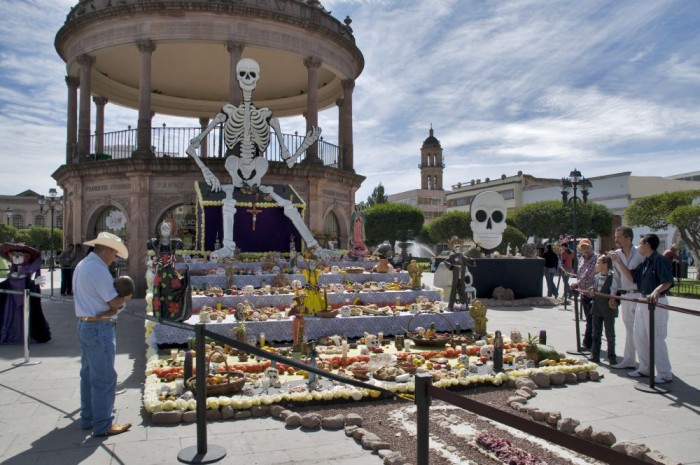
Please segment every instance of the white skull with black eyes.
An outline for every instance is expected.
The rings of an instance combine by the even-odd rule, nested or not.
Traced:
[[[237,63],[236,70],[236,74],[241,90],[253,92],[260,77],[260,69],[259,65],[255,60],[244,58]]]
[[[470,224],[473,234],[473,239],[481,248],[489,250],[495,248],[501,243],[506,224],[507,207],[503,198],[500,194],[494,191],[486,191],[476,195],[471,204],[470,211],[472,220]]]

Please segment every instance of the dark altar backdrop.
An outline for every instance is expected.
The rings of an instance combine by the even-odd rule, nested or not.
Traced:
[[[267,252],[272,251],[289,252],[290,246],[290,237],[294,237],[296,251],[301,250],[302,244],[300,235],[289,218],[285,217],[283,208],[268,199],[264,199],[264,194],[260,193],[254,207],[260,211],[256,214],[255,229],[253,231],[253,214],[249,211],[252,207],[251,203],[255,200],[255,196],[244,194],[236,189],[233,196],[236,201],[236,212],[234,216],[234,241],[241,252]],[[224,192],[213,193],[205,183],[199,182],[197,192],[198,203],[197,214],[197,244],[200,250],[214,251],[217,234],[220,245],[223,244],[223,229],[222,202],[225,196]],[[302,216],[305,204],[290,186],[273,185],[275,192],[283,198],[291,200]]]
[[[491,298],[494,289],[499,286],[513,290],[515,299],[542,296],[544,271],[544,260],[540,258],[523,258],[519,259],[511,258],[475,258],[476,266],[468,266],[469,270],[473,276],[473,286],[476,290],[477,297],[486,298]]]

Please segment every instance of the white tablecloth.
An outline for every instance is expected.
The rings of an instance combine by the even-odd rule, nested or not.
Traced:
[[[293,294],[278,294],[276,295],[255,295],[251,296],[239,295],[225,295],[221,297],[193,296],[193,308],[198,309],[205,305],[215,307],[219,302],[225,307],[232,307],[247,300],[255,307],[271,306],[278,307],[291,307],[293,300]],[[365,292],[359,292],[360,300],[365,304],[387,305],[396,304],[398,296],[401,305],[407,305],[415,302],[420,295],[425,296],[432,301],[440,300],[442,294],[437,290],[423,290],[419,291],[405,290],[403,291]],[[328,292],[327,297],[329,305],[341,305],[351,303],[355,294],[351,292]]]
[[[406,283],[410,281],[410,276],[406,273],[370,273],[366,272],[355,274],[322,274],[319,280],[321,284],[337,284],[344,283],[348,280],[358,283],[364,283],[369,281],[384,282],[402,282]],[[207,275],[195,275],[191,276],[191,282],[194,287],[198,289],[205,289],[209,287],[214,287],[227,288],[227,277],[223,274],[209,274]],[[251,285],[258,288],[271,284],[275,276],[271,274],[264,274],[260,275],[233,275],[233,284],[240,289],[247,285]],[[286,275],[290,282],[295,279],[300,281],[305,284],[305,280],[302,274],[290,274]]]
[[[337,334],[352,338],[363,337],[365,332],[376,334],[381,331],[386,335],[405,334],[407,330],[414,330],[419,326],[428,327],[431,322],[435,322],[437,331],[452,331],[471,329],[474,325],[473,320],[468,312],[446,312],[438,315],[422,314],[415,316],[407,312],[392,316],[370,316],[325,318],[311,317],[305,317],[305,333],[309,340],[315,340],[322,336],[328,336]],[[261,332],[265,333],[266,341],[292,341],[292,317],[282,320],[270,320],[263,322],[245,322],[246,327],[249,337],[253,336],[257,339]],[[153,336],[155,344],[185,344],[189,337],[194,337],[194,332],[167,325],[161,324],[155,327]],[[212,323],[207,325],[207,329],[226,336],[231,336],[231,330],[236,324],[234,317],[230,314],[223,323]],[[186,323],[195,324],[199,321],[199,316],[194,316]]]

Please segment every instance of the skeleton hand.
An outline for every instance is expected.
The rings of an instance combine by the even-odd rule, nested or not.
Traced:
[[[34,283],[38,286],[42,286],[45,285],[46,281],[46,278],[43,276],[38,276],[34,279]]]
[[[202,165],[201,170],[206,183],[210,187],[213,192],[219,192],[221,188],[220,187],[220,182],[216,176],[212,172],[208,167]]]

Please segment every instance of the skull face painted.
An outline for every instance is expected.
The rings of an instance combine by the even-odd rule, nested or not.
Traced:
[[[506,217],[507,209],[504,198],[498,193],[493,191],[486,191],[479,194],[473,199],[470,211],[472,220],[470,224],[473,234],[473,241],[485,249],[494,249],[501,243],[503,233],[506,227]]]
[[[260,77],[260,68],[258,63],[254,60],[246,58],[238,61],[236,68],[236,75],[240,88],[244,91],[253,91]]]

